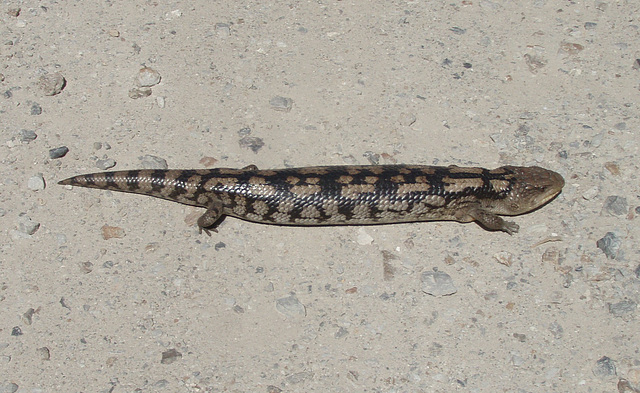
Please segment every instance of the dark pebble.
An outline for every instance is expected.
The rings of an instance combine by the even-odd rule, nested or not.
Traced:
[[[640,264],[639,264],[634,271],[635,274],[637,278],[640,278]]]
[[[634,301],[628,300],[624,300],[617,303],[611,304],[608,305],[609,311],[612,314],[617,317],[620,317],[632,313],[637,309],[637,305]]]
[[[246,137],[241,138],[239,142],[240,147],[248,148],[252,150],[255,154],[256,153],[263,147],[265,143],[264,142],[261,138],[245,136]]]
[[[55,159],[64,157],[69,151],[69,150],[66,146],[63,146],[52,149],[49,150],[49,156],[51,159]]]
[[[615,196],[608,196],[604,203],[603,210],[609,214],[615,216],[621,216],[626,215],[628,210],[628,206],[626,198],[613,195]]]
[[[592,22],[585,22],[584,26],[586,30],[592,30],[596,28],[597,24],[598,23]]]
[[[598,360],[593,370],[594,375],[602,378],[611,376],[616,375],[616,371],[615,362],[607,356],[604,356]]]
[[[458,27],[453,27],[449,30],[456,34],[461,35],[466,33],[466,29],[465,29]]]
[[[40,115],[42,112],[42,108],[39,104],[35,103],[33,103],[31,107],[31,115]]]
[[[170,349],[170,350],[163,352],[162,355],[161,363],[164,364],[170,364],[182,357],[181,353],[174,349]]]
[[[244,127],[238,131],[238,135],[242,137],[244,137],[250,135],[252,131],[251,128],[247,127]]]
[[[219,242],[215,244],[214,247],[215,250],[218,251],[226,247],[226,244],[223,242]]]
[[[22,331],[20,327],[16,326],[15,328],[14,326],[11,332],[11,335],[14,336],[19,336],[23,335]]]
[[[291,98],[279,96],[277,96],[272,98],[269,102],[271,106],[272,109],[279,111],[289,112],[292,108],[293,101]]]
[[[28,143],[36,139],[38,135],[34,132],[36,131],[23,129],[19,131],[19,137],[20,141],[24,143]]]
[[[371,151],[366,151],[363,155],[369,162],[370,164],[374,165],[378,165],[380,161],[380,154],[375,153]]]
[[[619,257],[618,253],[620,249],[622,241],[615,233],[611,232],[607,232],[604,237],[603,237],[596,242],[597,247],[602,250],[609,259],[616,259]]]

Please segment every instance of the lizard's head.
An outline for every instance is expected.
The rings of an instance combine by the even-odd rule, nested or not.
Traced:
[[[502,202],[495,213],[505,215],[517,215],[526,213],[536,209],[544,205],[557,196],[561,191],[565,183],[563,177],[558,173],[539,167],[528,167],[506,166],[502,168],[513,173],[507,177],[512,177],[511,189],[507,197]]]

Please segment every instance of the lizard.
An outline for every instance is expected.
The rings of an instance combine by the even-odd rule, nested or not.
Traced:
[[[318,166],[260,170],[253,164],[240,169],[229,168],[164,170],[158,169],[126,170],[79,175],[60,181],[59,184],[117,191],[151,196],[207,209],[197,222],[200,232],[217,232],[216,228],[226,215],[259,223],[304,226],[385,224],[430,221],[476,222],[487,230],[503,231],[511,235],[519,231],[517,223],[504,220],[501,215],[512,216],[528,213],[546,204],[560,193],[565,183],[561,174],[536,166],[503,166],[492,170],[478,167],[408,165],[364,165]]]

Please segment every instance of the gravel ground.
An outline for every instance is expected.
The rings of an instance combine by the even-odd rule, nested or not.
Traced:
[[[180,1],[62,2],[25,0],[0,3],[0,124],[0,392],[40,392],[640,392],[640,329],[639,190],[640,10],[632,1],[528,2],[470,0],[450,2],[323,1],[295,3]],[[515,219],[522,229],[516,236],[485,231],[476,225],[445,222],[359,227],[294,228],[260,225],[229,218],[214,236],[199,235],[193,224],[202,210],[143,196],[57,186],[56,181],[73,175],[109,169],[243,167],[252,163],[261,168],[372,163],[499,166],[504,164],[545,166],[566,178],[564,193],[546,207]]]

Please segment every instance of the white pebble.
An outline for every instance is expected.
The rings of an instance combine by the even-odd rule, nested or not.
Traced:
[[[159,83],[161,79],[161,77],[159,73],[151,68],[147,67],[143,67],[139,72],[138,79],[141,87],[150,87],[155,85]]]
[[[36,191],[40,191],[45,189],[45,183],[42,172],[37,174],[29,178],[28,181],[27,185],[30,190]]]
[[[372,243],[374,239],[366,232],[364,228],[359,228],[358,230],[357,239],[357,243],[361,245],[367,245]]]

